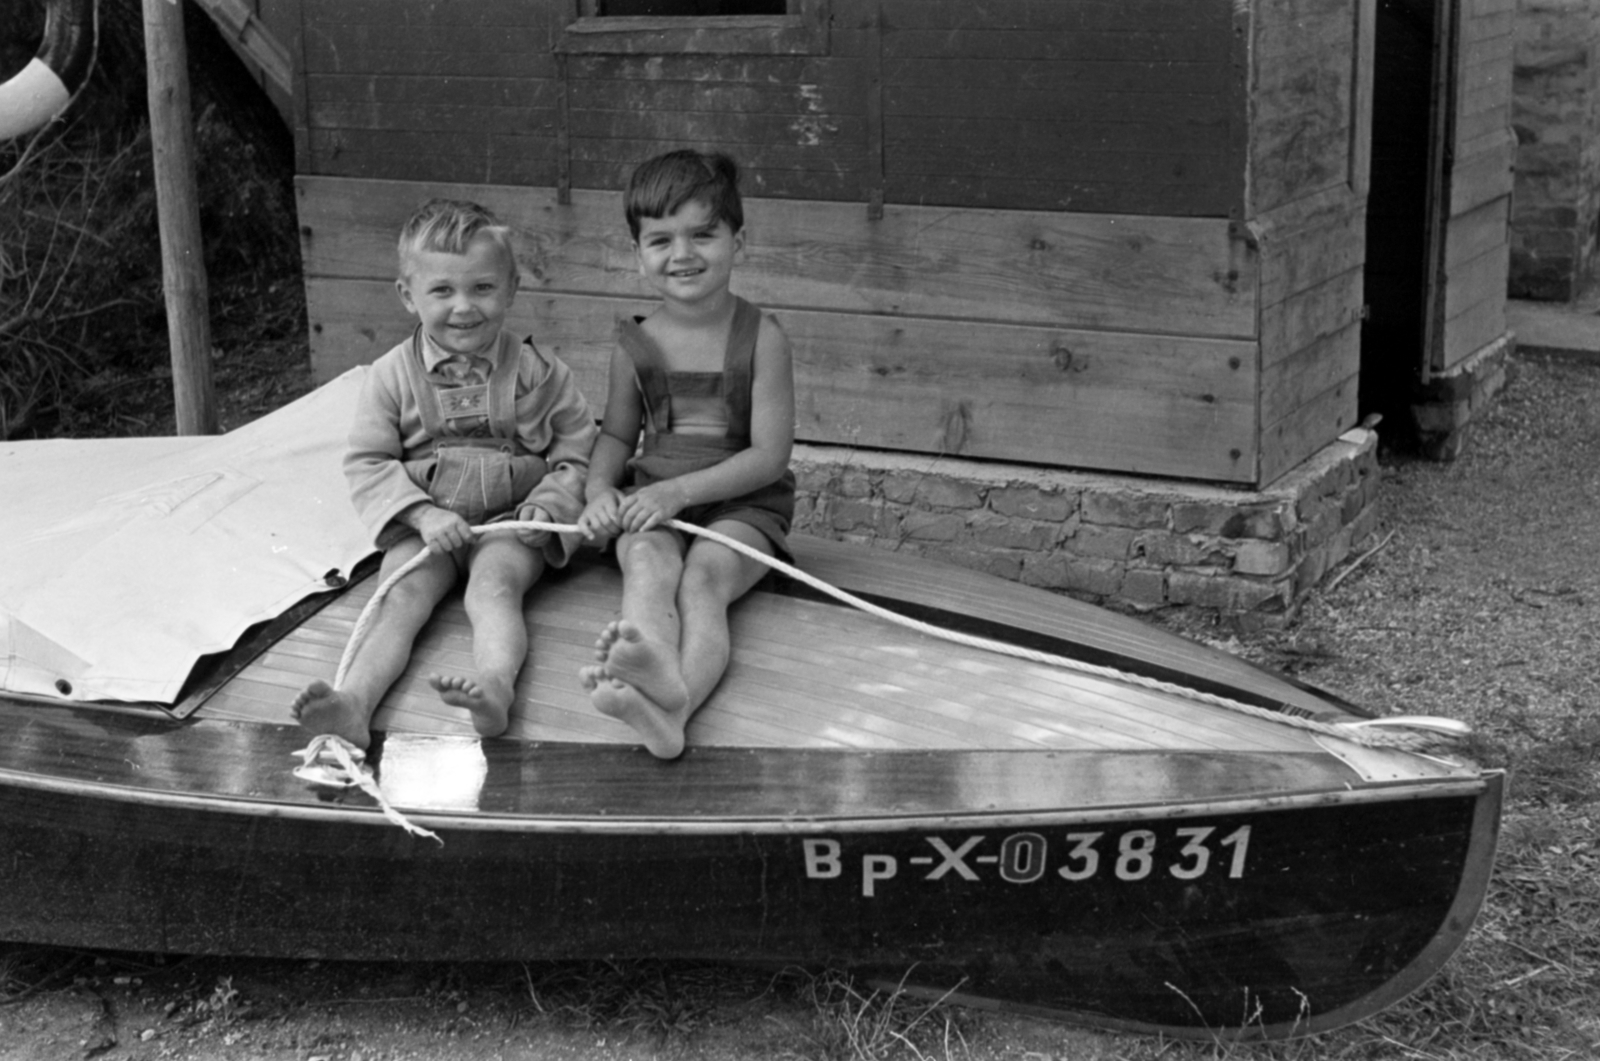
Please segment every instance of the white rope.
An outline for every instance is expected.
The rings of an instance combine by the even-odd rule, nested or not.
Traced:
[[[302,758],[302,764],[293,771],[294,775],[313,784],[334,787],[359,787],[376,801],[385,817],[411,834],[432,839],[443,846],[443,840],[428,829],[415,825],[389,803],[365,762],[365,752],[336,734],[320,734],[313,737],[307,747],[291,753]]]
[[[1426,738],[1373,725],[1379,719],[1348,723],[1327,723],[1245,703],[1183,685],[946,629],[891,611],[827,583],[794,566],[718,532],[674,519],[664,525],[682,532],[714,541],[868,614],[936,638],[1037,663],[1130,684],[1368,746],[1414,748]],[[357,620],[337,671],[334,686],[338,688],[377,607],[393,585],[422,562],[430,550],[426,547],[380,585]],[[577,533],[577,525],[534,521],[507,521],[469,528],[474,535],[489,531],[526,530]],[[1453,720],[1406,717],[1390,720],[1388,724],[1460,736],[1464,725]]]

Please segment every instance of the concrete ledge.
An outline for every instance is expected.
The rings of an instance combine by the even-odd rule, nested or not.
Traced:
[[[798,532],[935,558],[1100,603],[1145,610],[1174,605],[1199,606],[1253,625],[1281,626],[1292,615],[1295,605],[1364,541],[1377,525],[1376,499],[1380,481],[1376,432],[1356,427],[1262,491],[819,446],[797,446],[792,463],[799,483],[795,528]]]
[[[1600,366],[1600,301],[1592,295],[1571,303],[1540,302],[1524,300],[1509,300],[1506,305],[1507,326],[1515,335],[1517,354],[1569,358],[1589,361]]]

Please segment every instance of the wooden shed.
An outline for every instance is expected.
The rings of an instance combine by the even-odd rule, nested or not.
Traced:
[[[263,23],[290,27],[299,196],[314,364],[321,379],[377,357],[407,332],[393,292],[395,230],[415,204],[436,193],[476,198],[521,232],[524,289],[512,323],[569,362],[598,406],[615,318],[648,306],[622,218],[621,190],[633,165],[684,145],[729,151],[744,166],[748,241],[734,289],[779,316],[796,345],[801,529],[925,553],[1098,599],[1286,610],[1376,526],[1376,436],[1355,426],[1371,411],[1459,414],[1460,367],[1486,363],[1466,348],[1504,340],[1492,231],[1505,203],[1455,193],[1473,171],[1461,145],[1502,152],[1491,127],[1507,109],[1471,86],[1494,61],[1505,0],[1384,0],[1318,0],[325,0],[260,0]],[[1421,273],[1426,325],[1364,344],[1370,237],[1397,223],[1368,213],[1374,94],[1413,92],[1408,71],[1375,80],[1375,41],[1411,9],[1426,9],[1423,126],[1425,164],[1398,167],[1428,217],[1427,237],[1390,266]],[[1384,381],[1361,394],[1364,373]]]
[[[301,5],[295,52],[299,184],[315,366],[324,377],[377,356],[405,332],[392,291],[394,229],[418,200],[439,192],[477,197],[522,233],[526,287],[517,323],[569,361],[598,400],[613,317],[634,310],[645,291],[635,274],[619,194],[632,165],[657,152],[686,145],[724,148],[745,166],[750,247],[735,288],[780,316],[797,346],[800,441],[1263,487],[1356,423],[1373,17],[1371,0],[1153,0],[967,3],[962,0],[787,0],[782,14],[632,15],[608,0],[341,0]]]

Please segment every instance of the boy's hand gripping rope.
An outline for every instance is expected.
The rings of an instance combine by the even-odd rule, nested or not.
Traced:
[[[1033,662],[1136,685],[1367,746],[1415,749],[1422,739],[1407,730],[1423,730],[1458,739],[1470,733],[1470,727],[1454,719],[1419,716],[1397,716],[1350,723],[1328,723],[1282,713],[1169,682],[942,628],[886,609],[829,584],[796,567],[718,532],[673,519],[664,524],[683,533],[710,539],[863,612],[929,636]],[[386,814],[413,831],[433,835],[410,824],[387,804],[363,763],[351,768],[340,758],[330,763],[329,758],[341,751],[356,764],[365,754],[337,736],[320,734],[300,755],[316,751],[296,773],[315,783],[358,784],[378,801]],[[334,688],[340,687],[355,652],[371,622],[372,614],[392,587],[425,559],[430,550],[426,547],[379,585],[355,624],[335,675]],[[577,525],[537,521],[508,521],[469,528],[475,536],[489,531],[528,530],[568,533],[577,532]],[[367,781],[315,780],[320,768],[343,767],[347,774],[365,776]]]

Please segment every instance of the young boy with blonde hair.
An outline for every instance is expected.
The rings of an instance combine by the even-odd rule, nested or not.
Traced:
[[[294,700],[293,715],[311,734],[333,733],[364,749],[370,742],[370,718],[378,702],[407,665],[416,636],[446,593],[465,576],[465,605],[473,630],[474,679],[432,674],[428,679],[446,703],[468,710],[477,733],[493,737],[507,730],[515,680],[529,650],[522,600],[547,565],[564,566],[579,536],[517,531],[470,533],[470,527],[504,518],[571,524],[581,512],[589,454],[597,434],[593,416],[564,363],[504,330],[506,316],[517,294],[518,274],[510,230],[478,204],[436,198],[422,206],[403,227],[398,243],[400,300],[418,323],[411,336],[377,360],[368,371],[350,433],[344,468],[356,509],[383,551],[380,581],[427,548],[428,557],[394,586],[380,606],[338,689],[315,680]]]
[[[768,570],[759,562],[715,541],[686,537],[664,524],[672,518],[709,528],[765,554],[788,558],[786,536],[792,517],[795,479],[789,469],[794,427],[794,386],[789,343],[779,324],[728,290],[731,273],[745,240],[737,167],[727,156],[678,151],[649,160],[635,171],[626,192],[625,209],[640,273],[662,300],[647,318],[620,322],[601,437],[592,454],[580,527],[586,534],[615,534],[623,580],[622,617],[604,628],[596,645],[597,663],[580,674],[597,710],[628,723],[656,757],[673,758],[682,753],[689,718],[710,694],[729,664],[730,644],[727,612]]]

